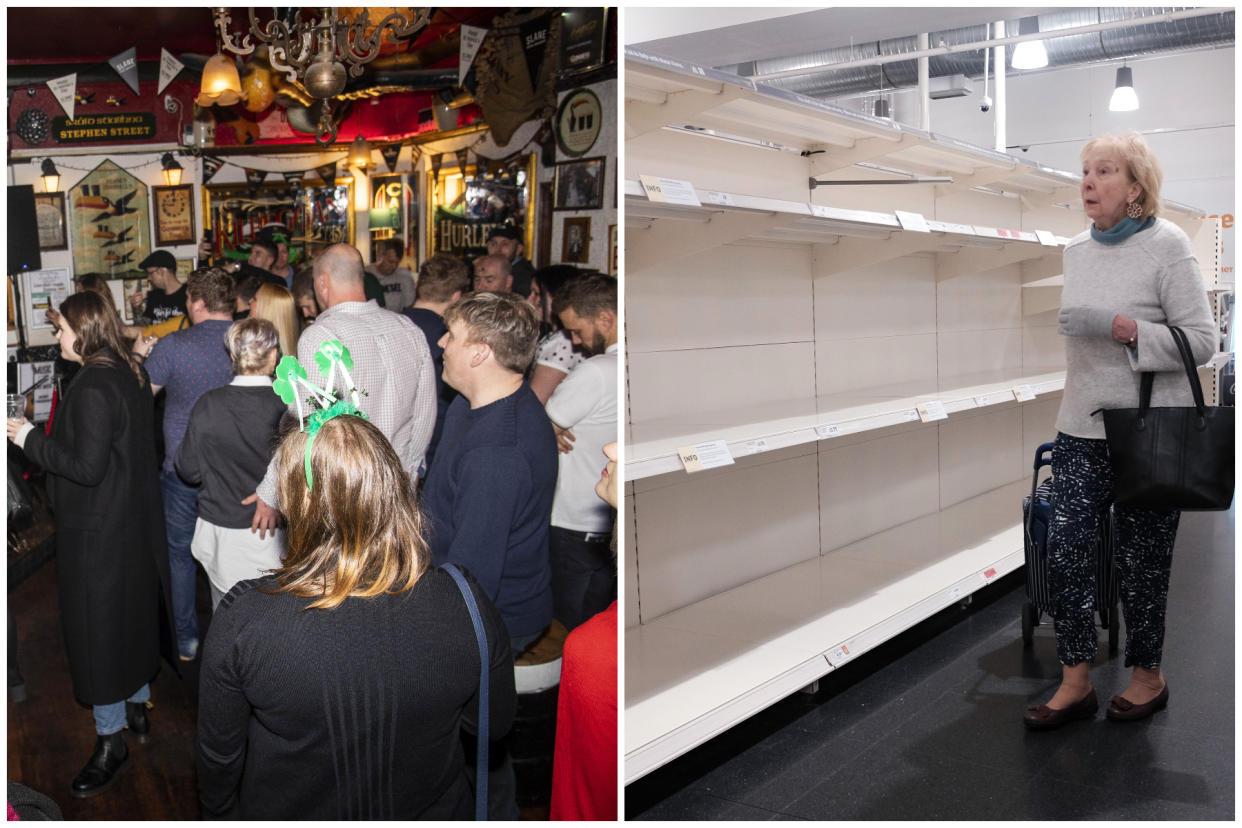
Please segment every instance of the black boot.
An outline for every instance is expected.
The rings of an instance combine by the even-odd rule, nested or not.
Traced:
[[[150,740],[150,724],[146,713],[151,702],[142,702],[134,703],[126,701],[126,710],[127,725],[129,732],[139,744],[147,744]]]
[[[98,736],[94,752],[83,769],[72,782],[71,795],[78,798],[87,798],[103,792],[113,783],[117,774],[128,762],[129,754],[122,733],[118,732],[113,734]]]

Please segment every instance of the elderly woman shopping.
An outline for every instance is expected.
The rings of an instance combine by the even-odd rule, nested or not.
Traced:
[[[1198,365],[1213,353],[1214,332],[1200,271],[1184,232],[1160,217],[1161,166],[1140,135],[1095,137],[1082,150],[1081,197],[1092,226],[1065,247],[1060,333],[1066,337],[1067,372],[1053,453],[1053,514],[1049,537],[1050,572],[1058,656],[1063,669],[1061,686],[1047,703],[1028,707],[1023,722],[1032,729],[1053,729],[1073,720],[1094,717],[1099,705],[1088,672],[1097,644],[1092,616],[1095,573],[1094,549],[1101,520],[1107,520],[1114,482],[1100,409],[1137,407],[1141,372],[1155,372],[1152,406],[1184,406],[1192,402],[1179,352],[1166,324],[1184,329]],[[1110,700],[1107,718],[1124,722],[1145,718],[1168,705],[1169,691],[1162,668],[1165,611],[1173,546],[1180,512],[1114,506],[1115,554],[1127,633],[1125,663],[1134,668],[1128,688]]]

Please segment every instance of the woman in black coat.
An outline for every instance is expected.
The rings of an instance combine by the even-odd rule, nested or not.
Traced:
[[[75,797],[92,796],[106,790],[129,757],[121,731],[128,725],[139,742],[148,739],[149,725],[145,715],[149,681],[157,674],[161,652],[161,624],[167,624],[163,641],[170,642],[169,577],[154,438],[153,400],[142,364],[124,348],[117,312],[93,291],[72,294],[62,304],[55,330],[63,358],[82,366],[63,394],[49,437],[24,420],[7,420],[7,435],[47,472],[47,487],[56,522],[59,601],[75,698],[93,706],[98,737],[94,754],[70,786]]]

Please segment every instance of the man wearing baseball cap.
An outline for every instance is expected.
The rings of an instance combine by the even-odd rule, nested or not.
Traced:
[[[152,290],[149,294],[139,290],[128,298],[142,326],[161,323],[173,317],[186,314],[187,292],[184,282],[178,278],[176,261],[173,255],[165,250],[155,250],[138,265],[147,273]]]
[[[487,242],[487,255],[501,255],[510,261],[513,282],[511,290],[524,298],[528,297],[531,289],[531,281],[534,270],[532,263],[524,257],[523,237],[519,229],[510,225],[501,225],[492,230],[489,234]]]

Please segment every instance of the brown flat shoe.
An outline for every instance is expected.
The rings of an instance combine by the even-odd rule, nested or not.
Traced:
[[[1053,730],[1073,720],[1094,718],[1098,710],[1098,701],[1094,687],[1084,698],[1065,708],[1054,709],[1042,704],[1029,706],[1023,717],[1024,724],[1031,730]]]
[[[1136,721],[1147,718],[1157,711],[1166,708],[1169,697],[1167,683],[1157,696],[1149,702],[1144,704],[1136,704],[1119,695],[1111,698],[1109,707],[1106,712],[1106,718],[1116,721]]]

